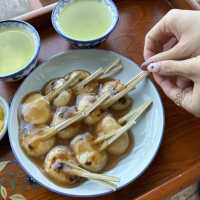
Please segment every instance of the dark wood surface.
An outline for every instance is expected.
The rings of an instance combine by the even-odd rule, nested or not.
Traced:
[[[161,93],[166,115],[166,126],[163,141],[155,159],[145,173],[133,183],[120,191],[104,197],[94,198],[101,200],[115,200],[124,199],[131,200],[135,199],[140,200],[157,200],[166,198],[192,183],[200,178],[200,126],[199,119],[193,117],[176,106]],[[110,49],[128,57],[139,63],[143,63],[143,45],[145,34],[170,8],[169,4],[162,0],[123,0],[116,1],[120,12],[120,22],[116,30],[108,40],[98,47],[101,48]],[[0,159],[3,160],[9,159],[13,161],[0,175],[0,183],[4,185],[8,190],[8,194],[17,193],[21,193],[29,200],[50,200],[73,199],[69,197],[67,198],[62,197],[48,191],[44,188],[29,181],[26,175],[16,162],[9,145],[8,139],[6,136],[0,143],[1,147],[0,154]],[[31,21],[38,28],[42,41],[42,46],[39,59],[39,62],[43,62],[48,59],[53,55],[60,52],[65,51],[72,47],[55,33],[49,21],[49,15],[43,17],[43,21]],[[0,82],[0,94],[10,101],[20,83],[6,83]]]

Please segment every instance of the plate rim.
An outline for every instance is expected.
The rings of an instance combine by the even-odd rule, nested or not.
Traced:
[[[71,194],[62,192],[52,188],[44,184],[38,180],[33,177],[25,168],[18,159],[17,153],[15,150],[11,141],[11,137],[12,137],[10,132],[11,126],[11,117],[9,117],[8,126],[8,133],[11,149],[15,157],[17,162],[22,169],[23,169],[25,173],[38,183],[41,186],[49,190],[50,191],[63,196],[75,197],[84,198],[91,198],[103,196],[108,195],[121,190],[133,182],[144,173],[151,164],[155,158],[160,148],[163,139],[165,127],[165,115],[163,103],[160,94],[157,89],[154,83],[149,79],[158,96],[161,105],[161,109],[163,121],[162,131],[161,135],[157,148],[149,162],[143,170],[136,176],[125,184],[120,186],[114,191],[112,190],[104,192],[97,194],[89,195]],[[41,68],[54,59],[65,54],[66,54],[78,51],[95,51],[110,52],[118,56],[121,56],[127,59],[132,63],[138,64],[136,63],[130,58],[126,56],[111,50],[101,49],[71,49],[66,52],[65,51],[61,52],[58,53],[52,56],[39,65],[25,78],[21,84],[17,89],[10,105],[10,110],[12,110],[14,99],[16,98],[16,94],[21,88],[23,84],[32,73],[33,72],[39,67]]]

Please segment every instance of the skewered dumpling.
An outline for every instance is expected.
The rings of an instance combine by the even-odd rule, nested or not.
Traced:
[[[73,93],[72,89],[67,89],[69,90],[65,90],[60,93],[53,101],[53,105],[57,107],[61,107],[69,105],[73,98]]]
[[[85,85],[86,84],[82,84],[82,81],[91,75],[90,74],[90,73],[86,71],[82,70],[77,70],[73,72],[72,73],[76,74],[74,73],[78,73],[80,74],[80,78],[78,84],[73,87],[74,92],[75,90],[76,95],[82,94],[85,93],[92,93],[97,92],[98,84],[97,80],[96,82],[95,80]]]
[[[59,78],[52,80],[47,83],[43,88],[44,95],[46,95],[50,93],[52,91],[57,89],[63,85],[66,80],[63,78]]]
[[[108,159],[107,153],[104,151],[100,152],[97,147],[93,144],[93,137],[91,134],[87,133],[77,136],[72,140],[70,145],[72,149],[75,154],[75,156],[80,165],[86,169],[93,172],[99,172],[103,170],[107,163]]]
[[[74,79],[72,78],[78,75],[78,80],[75,82],[78,83],[80,82],[89,76],[90,74],[90,73],[84,70],[76,70],[66,75],[64,76],[66,77],[61,78],[57,78],[48,82],[44,87],[43,90],[45,95],[49,94],[52,91],[57,89],[63,85],[67,80],[72,79]]]
[[[29,95],[28,95],[24,100],[21,111],[24,121],[25,121],[32,124],[38,125],[47,123],[51,118],[51,108],[49,103],[47,99],[39,93],[33,93]]]
[[[99,84],[98,85],[98,81],[94,81],[90,83],[89,83],[82,87],[78,88],[75,89],[77,95],[84,94],[97,93]]]
[[[79,96],[78,95],[77,102],[77,107],[78,111],[82,111],[86,108],[92,107],[90,106],[96,101],[97,97],[95,94],[84,94]],[[85,117],[84,122],[89,125],[93,125],[97,123],[98,121],[102,119],[105,113],[105,111],[100,108],[95,109],[93,112],[91,112],[89,116]]]
[[[109,89],[114,89],[116,93],[124,89],[125,89],[125,85],[119,80],[108,80],[110,81],[106,81],[102,86],[100,90],[101,93],[106,93],[104,92],[111,90]]]
[[[68,90],[64,90],[53,99],[53,105],[57,107],[67,106],[72,100],[73,98],[73,93],[72,89],[66,89]],[[47,95],[52,91],[57,89],[62,86],[65,82],[66,80],[64,78],[60,78],[60,79],[53,80],[46,84],[43,90],[45,95]]]
[[[100,91],[101,93],[105,93],[107,91],[111,88],[113,88],[116,93],[117,93],[125,89],[127,87],[119,80],[112,80],[105,82],[102,87]],[[114,110],[118,111],[123,110],[129,108],[132,104],[132,99],[127,95],[126,95],[120,99],[111,106],[111,109]]]
[[[131,107],[133,102],[133,100],[127,95],[121,98],[115,103],[111,106],[111,109],[117,111],[124,110]]]
[[[59,107],[68,106],[74,98],[75,95],[74,92],[77,92],[76,89],[76,85],[78,84],[90,75],[90,73],[86,71],[82,70],[76,70],[67,75],[63,78],[53,80],[48,83],[44,88],[45,95],[49,94],[52,91],[57,89],[62,86],[65,82],[65,81],[69,79],[69,77],[72,78],[75,76],[79,75],[79,77],[72,89],[68,88],[67,90],[64,90],[53,99],[53,105],[57,107]],[[83,88],[79,92],[83,92],[87,90],[89,92],[91,92],[95,89],[91,86],[93,85],[88,84]],[[75,91],[73,91],[74,89]]]
[[[89,76],[90,74],[91,73],[85,70],[83,70],[79,69],[81,70],[76,70],[70,73],[70,76],[76,76],[78,73],[79,75],[78,83],[79,83]]]
[[[58,109],[54,115],[51,125],[53,126],[58,124],[75,115],[77,111],[76,111],[75,107],[63,107]],[[70,139],[72,138],[79,133],[82,125],[81,122],[79,122],[71,125],[58,133],[57,136],[62,139]]]
[[[36,142],[35,138],[36,138],[41,134],[43,134],[43,130],[45,130],[49,128],[48,126],[41,126],[37,127],[33,127],[33,129],[29,130],[27,131],[29,132],[24,132],[20,134],[20,142],[23,148],[28,155],[32,157],[39,157],[44,155],[54,146],[55,142],[55,137],[52,137],[48,139],[44,140],[37,140]]]
[[[97,136],[105,135],[113,132],[121,128],[121,125],[114,119],[112,115],[106,115],[102,120],[102,121],[98,123],[96,131],[97,132]],[[107,148],[107,151],[112,154],[116,155],[120,155],[125,153],[129,146],[130,142],[129,135],[126,133],[125,133],[120,137],[113,143]]]
[[[70,162],[75,164],[77,163],[70,149],[65,146],[61,146],[61,145],[53,148],[47,155],[44,162],[44,169],[48,176],[52,178],[58,182],[64,184],[68,185],[72,185],[76,184],[80,182],[81,178],[72,174],[71,171],[70,167],[68,167],[62,162],[65,161]]]

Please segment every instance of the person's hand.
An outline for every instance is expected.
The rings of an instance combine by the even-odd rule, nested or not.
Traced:
[[[181,10],[173,9],[166,14],[147,34],[145,38],[144,53],[144,58],[147,63],[159,61],[164,60],[182,60],[187,58],[196,56],[200,55],[200,11],[193,11]],[[164,51],[164,47],[168,42],[172,44],[172,49],[171,47],[166,51]]]
[[[198,117],[200,117],[200,56],[182,61],[178,61],[170,60],[156,62],[149,65],[149,71],[153,72],[154,78],[165,94],[171,99],[178,105],[183,107],[186,110],[194,115]],[[182,77],[186,79],[187,80],[189,80],[193,83],[186,85],[188,86],[183,87],[178,84],[177,83],[177,77]]]
[[[200,57],[196,57],[200,55],[200,32],[198,32],[200,25],[200,11],[195,11],[171,10],[166,16],[161,19],[161,21],[152,28],[147,35],[145,39],[144,56],[146,62],[142,65],[143,69],[147,67],[148,71],[152,72],[156,82],[158,83],[166,95],[173,100],[176,104],[180,105],[188,111],[195,115],[200,117]]]

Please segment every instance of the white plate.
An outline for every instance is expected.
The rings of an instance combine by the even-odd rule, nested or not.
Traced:
[[[39,90],[48,80],[62,76],[71,71],[77,69],[84,69],[93,72],[100,66],[105,66],[113,61],[118,57],[122,60],[124,68],[122,72],[115,77],[127,83],[126,82],[134,76],[140,71],[139,67],[132,61],[120,55],[110,51],[100,50],[73,50],[66,53],[58,55],[41,65],[28,76],[16,93],[12,102],[10,113],[10,119],[8,128],[9,132],[9,137],[12,149],[17,159],[26,172],[34,178],[38,182],[50,190],[60,194],[75,196],[96,196],[106,194],[112,191],[108,188],[92,181],[87,181],[79,186],[74,188],[67,188],[61,187],[48,180],[24,153],[21,148],[19,143],[18,136],[19,135],[18,128],[17,111],[22,98],[28,93],[32,91]],[[164,115],[162,103],[158,93],[152,82],[150,80],[146,80],[138,85],[137,89],[130,93],[134,100],[136,106],[148,99],[153,99],[153,105],[150,109],[133,129],[135,141],[135,146],[127,156],[114,168],[106,173],[120,178],[119,188],[123,187],[141,175],[151,162],[155,156],[161,142],[164,126]]]
[[[3,110],[4,114],[4,124],[2,130],[0,132],[0,140],[2,140],[7,131],[8,120],[9,116],[9,106],[7,102],[4,98],[0,96],[0,106]]]

